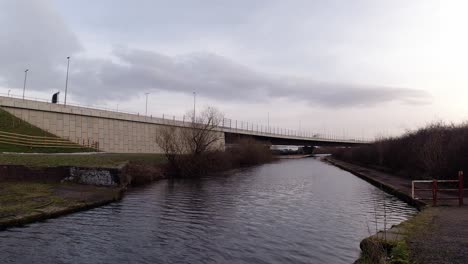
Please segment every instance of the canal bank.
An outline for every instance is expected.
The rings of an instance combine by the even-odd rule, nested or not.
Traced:
[[[127,161],[111,167],[101,167],[106,165],[103,158],[100,167],[82,167],[87,163],[75,163],[83,166],[32,167],[25,164],[17,165],[0,165],[0,230],[15,226],[19,226],[101,206],[120,200],[128,186],[143,185],[165,177],[163,166],[159,164],[149,164]],[[41,159],[45,156],[26,157],[28,161]],[[55,158],[58,156],[54,155],[49,158]]]
[[[430,207],[421,201],[412,199],[411,194],[411,181],[407,178],[393,175],[372,169],[334,159],[326,156],[323,160],[344,170],[348,171],[406,202],[418,208],[420,212],[414,217],[398,225],[394,226],[385,232],[380,232],[363,240],[360,245],[361,249],[361,256],[355,263],[456,263],[468,263],[468,254],[466,250],[468,246],[468,206],[456,206]]]
[[[123,189],[118,187],[102,187],[87,185],[75,184],[29,182],[22,181],[0,182],[0,230],[16,226],[22,226],[31,223],[101,206],[121,199],[123,194]]]
[[[171,169],[164,155],[156,154],[122,154],[100,153],[53,154],[33,153],[23,154],[5,153],[0,155],[0,230],[10,227],[23,225],[34,222],[96,207],[120,200],[128,186],[135,186],[146,185],[155,181],[171,177],[178,177]],[[229,153],[214,160],[216,165],[206,168],[207,173],[219,173],[240,167],[247,167],[274,160],[260,152],[255,152],[248,155],[235,155]]]

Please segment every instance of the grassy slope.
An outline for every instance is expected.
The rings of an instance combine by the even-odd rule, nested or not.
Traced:
[[[56,137],[56,136],[37,127],[16,117],[2,109],[0,109],[0,131],[14,133],[36,136],[41,136]],[[19,146],[7,144],[0,143],[0,152],[11,152],[34,153],[59,153],[82,152],[94,152],[95,150],[87,148],[79,149],[57,148],[34,148],[23,146]]]
[[[0,164],[24,165],[30,167],[43,167],[66,166],[95,167],[116,167],[128,161],[136,162],[142,164],[160,164],[165,162],[164,156],[160,154],[122,154],[100,153],[101,154],[79,155],[56,155],[52,154],[44,155],[26,155],[4,154],[0,154]]]

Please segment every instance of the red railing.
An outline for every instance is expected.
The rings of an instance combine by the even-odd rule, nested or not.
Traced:
[[[412,198],[418,200],[433,200],[433,206],[437,206],[437,200],[457,200],[460,206],[464,204],[464,176],[463,171],[458,171],[458,180],[439,180],[435,179],[431,180],[416,180],[412,181]],[[416,197],[415,194],[416,191],[428,192],[432,192],[432,197]],[[440,196],[438,192],[457,192],[457,197],[452,196],[450,195]],[[441,187],[442,184],[457,184],[457,188],[449,188],[446,186],[442,188]],[[425,183],[426,187],[424,188],[416,188],[416,183]],[[429,186],[432,188],[427,188]]]

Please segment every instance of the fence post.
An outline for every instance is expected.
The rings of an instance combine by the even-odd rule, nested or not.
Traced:
[[[459,171],[458,175],[459,185],[459,206],[462,206],[464,203],[464,176],[463,171]]]
[[[433,179],[432,185],[433,201],[433,206],[437,206],[437,180],[435,179]]]

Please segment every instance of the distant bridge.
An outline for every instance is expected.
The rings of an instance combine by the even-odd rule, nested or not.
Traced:
[[[137,113],[120,112],[101,108],[72,105],[53,104],[46,101],[16,98],[9,96],[0,96],[0,107],[25,121],[60,137],[82,145],[89,145],[98,146],[99,150],[107,152],[126,153],[162,153],[156,142],[156,137],[161,128],[165,126],[174,126],[182,129],[190,125],[189,119],[164,116],[160,117],[144,116]],[[297,131],[272,127],[228,119],[223,119],[218,130],[224,140],[217,145],[223,148],[227,144],[233,144],[237,139],[249,137],[273,145],[318,146],[349,146],[370,143],[363,140],[327,137],[316,134],[311,134],[304,131]]]

